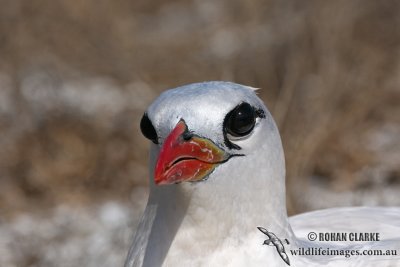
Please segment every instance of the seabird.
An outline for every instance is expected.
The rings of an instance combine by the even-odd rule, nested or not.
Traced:
[[[142,134],[151,141],[150,164],[150,192],[148,202],[127,257],[125,267],[190,266],[289,266],[354,266],[400,266],[400,208],[370,208],[366,207],[338,208],[306,213],[288,218],[285,199],[285,164],[283,148],[277,127],[270,113],[264,104],[257,96],[254,88],[229,82],[206,82],[192,84],[165,91],[146,110],[140,123]],[[319,233],[380,232],[380,242],[322,242],[317,239]],[[371,251],[375,250],[397,251],[397,255],[343,255],[349,251]],[[305,251],[315,254],[322,251],[337,251],[341,252],[337,255],[306,255]],[[272,240],[267,242],[265,233],[271,233]],[[276,249],[262,244],[276,244]]]

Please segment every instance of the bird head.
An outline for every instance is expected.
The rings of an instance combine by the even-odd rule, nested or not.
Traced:
[[[213,178],[213,172],[221,166],[228,168],[234,165],[234,158],[243,158],[255,153],[265,142],[273,144],[276,140],[267,141],[272,137],[265,137],[265,133],[272,132],[272,136],[278,136],[278,150],[281,144],[278,132],[271,116],[264,104],[257,96],[254,88],[228,82],[206,82],[192,84],[165,91],[149,107],[144,114],[141,121],[141,130],[144,136],[153,142],[153,148],[156,152],[156,160],[153,171],[155,185],[164,185],[185,182],[198,182]]]

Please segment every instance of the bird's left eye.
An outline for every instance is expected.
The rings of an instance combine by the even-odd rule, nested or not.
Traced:
[[[242,103],[230,112],[227,115],[224,123],[225,131],[229,134],[234,137],[242,137],[248,135],[253,129],[255,125],[256,121],[256,113],[254,109],[250,104],[246,103]]]

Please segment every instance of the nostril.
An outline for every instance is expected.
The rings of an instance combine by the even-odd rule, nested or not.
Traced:
[[[191,132],[187,131],[183,133],[182,136],[185,141],[188,141],[195,135]]]

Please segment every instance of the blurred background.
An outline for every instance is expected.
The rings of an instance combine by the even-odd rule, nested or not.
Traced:
[[[228,80],[260,88],[260,95],[274,116],[281,131],[287,162],[288,209],[290,214],[328,207],[360,205],[400,205],[400,2],[395,0],[375,1],[363,0],[311,1],[275,0],[252,0],[132,1],[0,0],[0,266],[121,266],[147,198],[147,173],[148,141],[140,134],[139,121],[146,107],[164,90],[188,83],[210,80]]]

